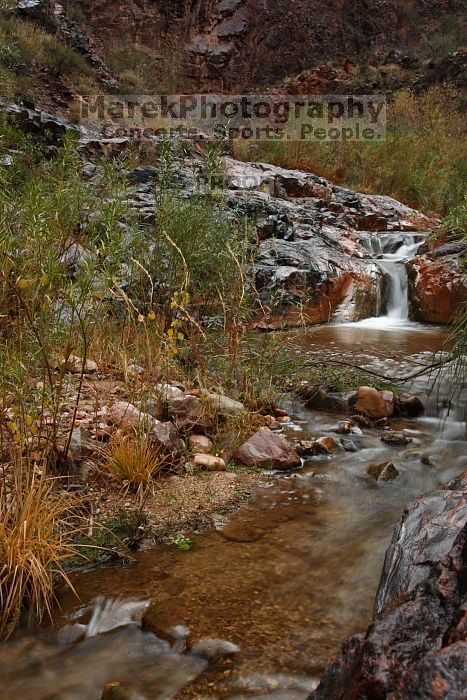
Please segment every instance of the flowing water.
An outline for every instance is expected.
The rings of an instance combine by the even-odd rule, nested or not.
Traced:
[[[350,435],[357,452],[309,458],[300,470],[290,476],[261,475],[255,501],[227,521],[216,517],[217,529],[203,534],[190,534],[194,547],[185,553],[165,544],[137,554],[132,565],[73,575],[72,580],[80,601],[71,592],[63,592],[55,619],[57,632],[21,636],[3,647],[0,659],[0,700],[99,700],[105,682],[119,680],[128,683],[128,694],[111,696],[138,699],[240,698],[259,697],[283,700],[304,700],[346,636],[364,630],[371,618],[373,602],[386,549],[396,522],[408,501],[458,475],[467,465],[467,450],[462,412],[466,393],[450,403],[449,383],[443,379],[433,390],[433,377],[414,380],[412,390],[426,400],[427,414],[418,420],[393,420],[393,428],[403,428],[413,440],[407,448],[392,448],[381,443],[381,430],[364,429],[362,435]],[[431,358],[443,343],[444,331],[404,321],[405,306],[396,301],[402,293],[394,280],[387,308],[388,317],[397,310],[399,324],[381,323],[327,325],[291,338],[291,352],[344,358],[384,374],[408,374]],[[340,415],[308,411],[299,404],[288,405],[294,421],[285,429],[298,439],[332,434]],[[211,638],[210,648],[225,648],[225,639],[241,648],[236,655],[210,666],[196,651],[184,652],[187,629],[194,640]],[[390,460],[396,465],[400,477],[389,483],[375,483],[367,474],[367,466]],[[170,644],[153,633],[174,627],[176,640]],[[154,626],[143,627],[140,620],[146,611]]]
[[[425,235],[416,233],[386,234],[368,234],[361,234],[363,243],[384,275],[385,289],[383,308],[383,312],[380,316],[367,319],[360,322],[360,326],[374,327],[405,326],[409,318],[410,307],[409,300],[409,287],[407,270],[405,265],[406,261],[415,256],[425,241]]]

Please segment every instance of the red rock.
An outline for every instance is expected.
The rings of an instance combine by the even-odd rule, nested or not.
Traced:
[[[124,401],[116,401],[110,408],[108,414],[108,418],[110,422],[121,427],[137,427],[142,424],[150,426],[157,424],[157,421],[150,415],[141,411],[131,403]]]
[[[329,455],[337,453],[341,448],[337,441],[331,437],[325,436],[326,437],[321,437],[316,440],[315,443],[319,451]]]
[[[300,457],[292,446],[283,436],[273,432],[267,427],[261,428],[238,449],[235,454],[235,459],[240,462],[248,466],[269,469],[287,470],[299,466],[301,463]]]
[[[429,254],[415,257],[409,264],[409,277],[411,289],[412,307],[412,312],[415,319],[423,322],[441,324],[450,324],[454,319],[460,304],[467,299],[467,276],[460,259],[466,251],[458,250],[459,246],[447,245]]]
[[[370,418],[376,420],[389,417],[394,414],[394,395],[390,392],[380,392],[372,387],[363,386],[358,389],[357,402],[355,408],[358,413],[361,413]]]

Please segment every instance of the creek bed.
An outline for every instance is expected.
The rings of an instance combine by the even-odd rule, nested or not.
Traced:
[[[55,622],[60,631],[58,639],[50,635],[20,637],[2,648],[0,700],[38,700],[98,700],[105,681],[126,679],[133,688],[131,698],[240,698],[256,696],[297,700],[306,698],[345,637],[365,629],[370,620],[386,547],[405,503],[458,475],[467,465],[465,426],[460,420],[461,396],[448,416],[444,407],[450,392],[446,383],[437,387],[427,378],[415,381],[413,390],[428,403],[426,415],[416,420],[394,420],[393,427],[406,430],[413,441],[405,449],[383,445],[380,430],[363,429],[363,436],[351,436],[359,450],[355,453],[343,452],[331,457],[312,457],[295,475],[260,477],[255,501],[209,533],[189,535],[194,546],[186,553],[164,544],[136,555],[133,565],[73,575],[72,580],[81,602],[69,592],[62,594]],[[293,337],[291,343],[297,352],[333,354],[382,373],[407,372],[440,348],[444,335],[440,330],[403,322],[394,326],[349,324],[324,326]],[[150,631],[182,624],[190,630],[193,639],[218,638],[238,644],[240,653],[210,668],[197,657],[170,648]],[[341,416],[309,411],[298,403],[289,406],[294,422],[287,429],[298,439],[330,434]],[[109,612],[101,600],[94,609],[94,632],[86,640],[71,644],[71,631],[88,605],[99,596],[122,601]],[[380,485],[366,474],[368,465],[391,460],[400,472],[396,480]],[[139,624],[117,627],[130,619],[139,620],[142,614],[124,609],[125,601],[147,602],[145,629]]]

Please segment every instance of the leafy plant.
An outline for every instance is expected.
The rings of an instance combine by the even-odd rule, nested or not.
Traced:
[[[189,551],[192,547],[192,543],[191,539],[187,536],[181,533],[173,536],[170,539],[171,544],[181,551]]]

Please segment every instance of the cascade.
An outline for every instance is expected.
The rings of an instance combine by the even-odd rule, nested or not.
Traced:
[[[362,242],[374,258],[375,262],[384,274],[385,282],[385,299],[381,306],[384,310],[384,314],[378,317],[379,326],[384,319],[400,323],[409,320],[409,311],[410,307],[408,278],[406,266],[406,261],[417,254],[420,247],[425,241],[424,234],[403,233],[397,234],[366,233],[361,235]],[[360,323],[367,324],[376,319],[367,319]]]

